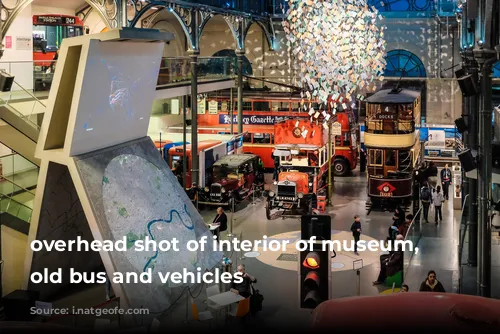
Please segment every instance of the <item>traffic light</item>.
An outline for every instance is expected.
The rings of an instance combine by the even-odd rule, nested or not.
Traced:
[[[299,302],[300,308],[313,309],[324,301],[330,299],[331,271],[331,254],[328,246],[323,250],[322,240],[331,240],[331,217],[326,215],[315,215],[311,216],[302,216],[302,240],[310,240],[311,236],[316,236],[316,243],[312,244],[312,250],[309,246],[306,250],[300,252],[299,261]]]

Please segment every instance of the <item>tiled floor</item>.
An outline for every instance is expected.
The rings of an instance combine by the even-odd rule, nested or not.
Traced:
[[[286,270],[265,264],[257,258],[244,258],[243,254],[233,254],[233,270],[238,263],[245,263],[248,272],[259,278],[256,286],[265,297],[263,310],[243,326],[238,321],[231,325],[230,329],[252,328],[256,329],[264,324],[279,328],[285,323],[296,330],[308,327],[312,316],[310,310],[298,309],[298,275],[296,271]],[[435,270],[446,290],[451,292],[456,289],[458,268],[457,243],[458,224],[454,218],[454,211],[451,202],[446,202],[443,208],[444,221],[438,226],[431,224],[421,224],[422,237],[419,246],[419,252],[409,265],[405,280],[411,291],[417,291],[428,270]],[[368,215],[365,207],[366,195],[366,178],[364,174],[360,177],[356,172],[355,176],[335,179],[333,206],[327,209],[332,218],[332,230],[348,231],[354,214],[360,214],[363,226],[363,233],[378,240],[385,240],[388,228],[392,222],[390,212],[372,212]],[[300,230],[300,219],[281,219],[269,221],[265,218],[264,206],[265,202],[261,199],[256,199],[254,206],[250,203],[242,204],[234,216],[233,231],[238,235],[243,234],[243,239],[254,240],[281,233]],[[332,271],[331,298],[339,298],[357,295],[357,276],[355,270]],[[182,297],[175,305],[159,317],[162,325],[171,329],[176,327],[185,328],[185,320],[190,317],[190,301]],[[96,305],[104,300],[104,286],[96,286],[69,297],[60,300],[53,305]],[[378,275],[379,263],[366,266],[361,270],[360,281],[361,295],[378,295],[388,287],[371,285]],[[195,299],[200,311],[206,310],[203,302],[206,298],[204,291],[205,287],[201,287],[201,294]],[[201,212],[206,222],[210,222],[215,214],[213,210],[208,209]],[[143,320],[146,324],[150,322],[153,315]],[[200,289],[191,293],[196,296]]]

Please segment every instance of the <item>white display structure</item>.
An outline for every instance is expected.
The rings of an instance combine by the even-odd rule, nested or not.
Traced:
[[[34,240],[75,240],[80,236],[88,241],[118,240],[125,235],[129,241],[150,235],[162,240],[174,236],[184,240],[194,240],[204,235],[212,237],[203,220],[162,158],[147,133],[165,41],[173,39],[173,34],[146,29],[125,28],[98,34],[65,39],[62,44],[35,155],[42,160],[29,234],[28,245]],[[25,264],[25,287],[40,292],[40,300],[48,299],[69,286],[68,274],[70,267],[80,272],[93,272],[101,270],[98,266],[103,264],[108,275],[118,272],[143,272],[150,268],[154,271],[180,271],[184,268],[199,267],[206,271],[222,260],[220,252],[161,254],[135,254],[130,248],[125,252],[34,252],[28,249]],[[153,284],[112,284],[114,294],[119,297],[121,308],[142,307],[157,310],[169,308],[179,295],[180,287]],[[59,284],[34,284],[30,279],[30,272],[47,270],[53,273],[57,267],[63,268],[63,282]]]

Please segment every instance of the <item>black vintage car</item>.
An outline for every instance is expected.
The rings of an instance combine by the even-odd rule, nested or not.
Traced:
[[[234,154],[221,157],[212,167],[207,179],[207,186],[201,191],[199,191],[199,204],[226,206],[233,210],[233,205],[241,202],[254,194],[260,196],[264,183],[263,164],[259,156],[252,154]]]

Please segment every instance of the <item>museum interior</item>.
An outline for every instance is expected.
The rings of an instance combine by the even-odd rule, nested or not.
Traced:
[[[281,330],[291,331],[376,329],[473,331],[497,333],[500,329],[500,55],[500,0],[1,0],[0,29],[0,331],[96,331],[185,332]]]

